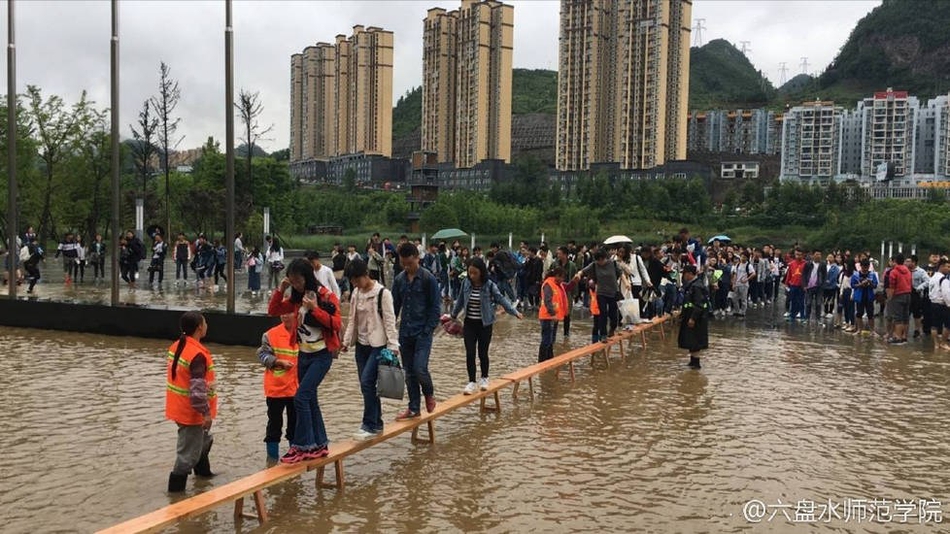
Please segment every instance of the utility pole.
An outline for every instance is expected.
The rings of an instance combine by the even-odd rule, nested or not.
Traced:
[[[235,308],[234,252],[233,247],[235,236],[235,198],[234,165],[235,161],[234,146],[234,116],[233,83],[233,35],[232,0],[226,0],[225,57],[225,79],[226,137],[226,217],[225,246],[230,252],[227,256],[227,314],[234,314]]]
[[[111,0],[111,10],[112,24],[110,53],[111,59],[111,107],[110,111],[111,121],[111,176],[112,202],[110,247],[111,287],[111,306],[119,306],[119,248],[120,229],[119,225],[120,209],[120,162],[119,129],[119,39],[118,0]]]
[[[696,20],[696,25],[692,28],[695,33],[693,45],[699,47],[704,45],[703,35],[703,31],[707,28],[704,26],[706,19],[700,18]]]
[[[17,287],[16,262],[19,252],[17,245],[18,226],[17,213],[16,142],[17,138],[16,117],[17,104],[16,89],[16,69],[15,62],[16,54],[15,41],[14,0],[8,0],[8,29],[7,74],[8,80],[7,103],[7,135],[8,199],[7,222],[8,260],[8,299],[16,300]]]

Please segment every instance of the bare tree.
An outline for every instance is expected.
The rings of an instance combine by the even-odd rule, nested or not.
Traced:
[[[166,232],[171,232],[169,190],[169,153],[171,149],[176,148],[182,139],[172,140],[180,121],[180,117],[171,118],[180,98],[180,91],[178,81],[170,77],[170,67],[162,61],[160,67],[160,82],[158,95],[151,98],[151,105],[160,125],[158,137],[159,145],[162,150],[162,156],[165,181],[165,204]]]
[[[142,178],[143,182],[142,197],[146,197],[148,179],[151,173],[151,160],[157,154],[158,148],[155,143],[159,122],[158,118],[152,115],[149,100],[143,102],[143,108],[139,115],[136,125],[129,125],[135,142],[130,145],[136,167]]]
[[[263,112],[263,108],[259,92],[250,92],[242,88],[239,93],[239,98],[235,106],[239,111],[244,129],[241,139],[246,147],[246,161],[248,180],[248,187],[249,195],[252,190],[252,161],[255,143],[266,138],[262,137],[273,130],[274,124],[264,127],[259,124],[258,119]]]
[[[70,152],[75,139],[77,114],[67,110],[61,98],[54,94],[44,101],[40,89],[29,84],[27,91],[29,114],[35,129],[40,157],[43,163],[46,181],[43,193],[43,205],[39,228],[40,239],[48,240],[57,234],[51,210],[51,200],[55,168]],[[77,109],[85,106],[86,94],[83,90],[80,100],[76,105]]]

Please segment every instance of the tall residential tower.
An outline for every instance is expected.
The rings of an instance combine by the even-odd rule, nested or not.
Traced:
[[[512,61],[513,39],[513,7],[494,0],[463,0],[460,9],[447,12],[439,8],[430,9],[424,21],[423,54],[422,150],[437,153],[439,162],[453,162],[458,168],[468,168],[485,159],[510,160],[511,144]]]
[[[305,48],[302,53],[291,55],[291,161],[322,159],[359,152],[391,156],[393,39],[393,32],[374,27],[359,26],[354,26],[352,36],[338,35],[334,44],[321,42]]]
[[[586,170],[593,163],[618,161],[623,169],[651,168],[673,159],[684,159],[686,155],[690,32],[692,0],[561,0],[560,24],[557,144],[556,152],[557,168],[561,170]]]

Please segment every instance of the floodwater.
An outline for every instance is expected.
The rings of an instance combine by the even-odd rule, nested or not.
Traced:
[[[608,370],[581,359],[575,382],[544,375],[533,400],[525,396],[512,404],[509,390],[503,390],[501,414],[482,414],[472,405],[436,421],[436,444],[412,444],[406,434],[355,455],[345,463],[347,487],[342,491],[315,488],[313,472],[265,491],[272,520],[260,529],[252,519],[235,524],[230,504],[180,524],[172,532],[724,532],[937,532],[950,485],[949,452],[944,416],[950,412],[950,353],[934,351],[930,342],[916,341],[900,348],[818,326],[783,323],[780,311],[754,310],[746,322],[714,321],[702,372],[688,371],[671,335],[665,343],[654,336],[622,364],[616,355]],[[163,418],[165,341],[0,328],[0,341],[7,351],[0,363],[6,386],[0,390],[0,449],[0,517],[4,532],[89,532],[151,511],[174,501],[164,491],[174,458],[175,426]],[[210,482],[189,480],[188,496],[267,467],[262,440],[266,418],[259,366],[251,348],[214,346],[221,399],[211,466],[222,474]],[[337,359],[319,393],[331,439],[348,439],[359,427],[361,402],[352,355]],[[496,377],[535,361],[539,331],[536,321],[503,317],[495,328],[491,375]],[[438,336],[431,363],[438,398],[458,394],[465,383],[463,347],[459,339]],[[570,345],[584,344],[590,322],[578,319]],[[393,418],[402,404],[384,400],[385,419]],[[559,336],[559,353],[568,347]]]

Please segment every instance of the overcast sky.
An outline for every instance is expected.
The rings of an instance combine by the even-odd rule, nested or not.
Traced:
[[[235,86],[261,92],[265,124],[275,124],[272,140],[260,143],[268,152],[288,146],[290,55],[317,41],[332,41],[336,33],[348,34],[354,24],[381,26],[395,32],[394,100],[421,81],[422,21],[429,7],[457,8],[459,1],[286,1],[234,0]],[[133,122],[145,99],[156,93],[160,60],[166,61],[181,84],[182,98],[177,111],[182,119],[179,134],[186,136],[179,148],[199,147],[209,135],[224,139],[224,1],[120,0],[121,121],[123,137],[131,136],[128,125]],[[809,72],[820,72],[834,57],[856,22],[881,2],[877,0],[802,1],[758,0],[736,1],[694,0],[693,19],[705,19],[704,42],[721,37],[733,42],[750,41],[750,60],[777,85],[780,62],[788,62],[789,78],[801,71],[801,56],[808,56]],[[84,88],[102,108],[109,105],[109,67],[110,3],[105,0],[37,1],[16,1],[17,85],[21,94],[29,83],[74,102]],[[549,0],[514,0],[515,12],[514,67],[557,70],[559,2]],[[0,10],[0,27],[7,28],[6,3]],[[4,65],[1,87],[6,88],[6,69]]]

